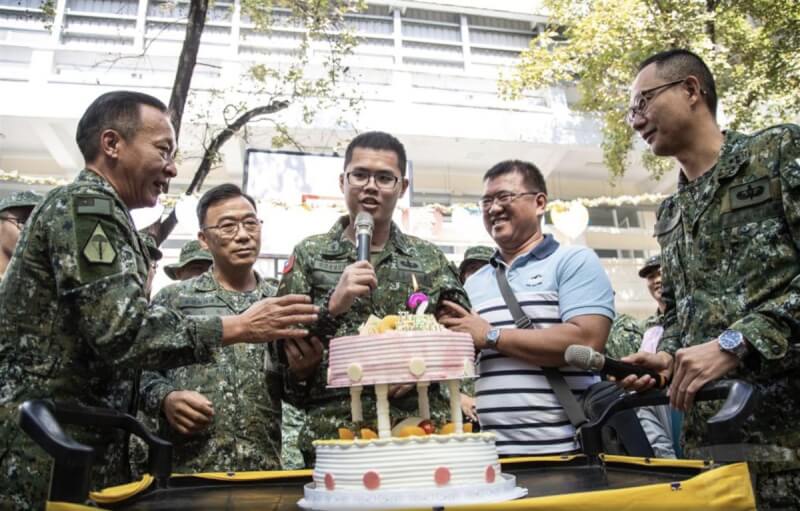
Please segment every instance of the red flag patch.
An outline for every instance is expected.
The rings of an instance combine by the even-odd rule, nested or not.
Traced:
[[[294,264],[295,258],[294,254],[292,254],[286,261],[284,264],[283,268],[282,273],[285,274],[289,273],[292,269]]]

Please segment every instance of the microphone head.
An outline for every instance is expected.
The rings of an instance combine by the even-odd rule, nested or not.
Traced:
[[[576,344],[568,346],[565,352],[564,357],[567,364],[580,369],[597,372],[603,368],[605,360],[603,355],[597,352],[590,347]]]
[[[374,220],[371,214],[362,211],[358,213],[355,219],[354,226],[356,233],[366,233],[371,235],[373,231],[374,225]]]

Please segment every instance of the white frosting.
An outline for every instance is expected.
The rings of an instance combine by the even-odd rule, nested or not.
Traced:
[[[492,467],[495,473],[495,483],[500,483],[500,467],[495,445],[495,436],[491,433],[432,435],[414,437],[345,441],[316,441],[316,464],[312,475],[317,489],[326,488],[325,476],[330,473],[334,482],[335,491],[369,491],[364,484],[364,476],[368,471],[376,472],[380,479],[380,490],[431,488],[441,487],[436,481],[434,476],[437,469],[443,467],[449,470],[450,478],[445,486],[476,485],[487,485],[486,478],[487,467]]]

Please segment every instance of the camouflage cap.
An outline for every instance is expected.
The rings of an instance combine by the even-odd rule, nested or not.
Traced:
[[[181,249],[179,259],[177,263],[164,266],[164,271],[167,276],[173,280],[177,279],[176,271],[182,268],[189,263],[195,261],[206,261],[213,262],[213,259],[211,255],[207,250],[203,249],[198,240],[191,240],[184,244]]]
[[[661,255],[657,254],[648,258],[643,267],[639,270],[638,275],[642,278],[646,278],[650,274],[656,269],[661,267]]]
[[[459,272],[463,271],[465,264],[469,261],[481,261],[488,262],[495,251],[492,247],[478,245],[470,247],[465,251],[463,259],[459,267]]]
[[[28,207],[33,208],[39,204],[43,200],[43,196],[37,193],[30,191],[23,191],[14,193],[0,201],[0,212],[11,208]]]

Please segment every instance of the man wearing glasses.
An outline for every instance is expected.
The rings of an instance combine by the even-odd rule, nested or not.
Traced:
[[[627,359],[671,375],[670,405],[686,412],[683,434],[685,454],[724,460],[724,452],[747,459],[756,476],[755,485],[759,509],[795,509],[800,499],[800,418],[798,369],[800,365],[797,340],[800,328],[800,127],[790,124],[774,126],[750,135],[720,129],[716,121],[716,95],[713,74],[698,56],[685,50],[672,50],[654,55],[643,62],[632,87],[629,121],[657,156],[673,156],[681,166],[677,192],[660,205],[655,231],[662,251],[662,297],[665,304],[664,330],[657,354],[639,352]],[[754,384],[761,393],[761,404],[744,426],[744,442],[734,448],[710,452],[705,422],[718,410],[718,403],[693,404],[694,395],[706,382],[725,377],[742,378]],[[652,378],[628,376],[622,383],[637,390],[653,386]]]
[[[613,293],[610,282],[596,254],[586,247],[559,245],[552,235],[543,233],[542,224],[547,202],[546,184],[538,168],[529,162],[510,160],[498,163],[484,174],[484,194],[480,201],[485,228],[498,246],[489,263],[472,275],[464,285],[476,311],[446,301],[451,314],[441,322],[450,329],[471,334],[480,357],[475,387],[478,414],[482,430],[496,433],[498,453],[505,456],[550,454],[573,452],[578,449],[574,429],[542,368],[558,366],[568,389],[579,393],[600,379],[596,375],[565,366],[564,352],[571,343],[587,345],[598,351],[603,350],[614,313]],[[511,291],[523,312],[531,322],[528,327],[517,323],[500,289],[497,278],[500,271],[505,274]]]
[[[293,293],[309,294],[320,309],[319,320],[310,330],[322,340],[322,344],[293,340],[285,342],[283,352],[278,354],[285,366],[286,398],[307,411],[308,417],[299,434],[299,446],[308,467],[313,461],[312,440],[337,437],[337,428],[350,423],[349,391],[345,389],[326,390],[327,356],[324,348],[331,337],[358,334],[358,328],[372,314],[379,317],[407,311],[406,300],[415,291],[414,284],[430,298],[429,313],[439,313],[442,299],[449,299],[469,308],[469,303],[454,268],[439,249],[429,242],[402,233],[392,219],[396,204],[407,188],[405,148],[395,137],[383,132],[366,132],[353,139],[346,150],[344,172],[338,177],[348,211],[327,233],[309,237],[296,246],[284,269],[278,295]],[[356,261],[354,221],[359,212],[368,212],[374,219],[370,261]],[[389,389],[393,417],[405,417],[417,411],[417,399],[405,386]],[[445,414],[448,406],[439,392],[431,392],[431,408],[435,418],[437,411]],[[374,419],[375,406],[366,401],[363,405],[366,420]],[[363,398],[368,401],[375,396],[366,393]]]
[[[30,191],[16,192],[0,202],[0,282],[10,261],[29,215],[42,199],[40,195]]]
[[[191,365],[159,372],[146,372],[142,375],[141,398],[145,412],[159,420],[161,435],[173,443],[173,471],[187,473],[202,472],[271,470],[280,468],[280,401],[271,397],[267,383],[266,354],[264,345],[242,345],[215,348],[212,363]],[[261,299],[274,296],[276,289],[274,283],[260,277],[253,269],[260,251],[262,222],[257,216],[255,201],[234,184],[223,184],[209,190],[200,198],[197,209],[200,245],[211,253],[214,266],[199,276],[165,287],[153,299],[154,304],[195,316],[226,316],[240,314]]]

